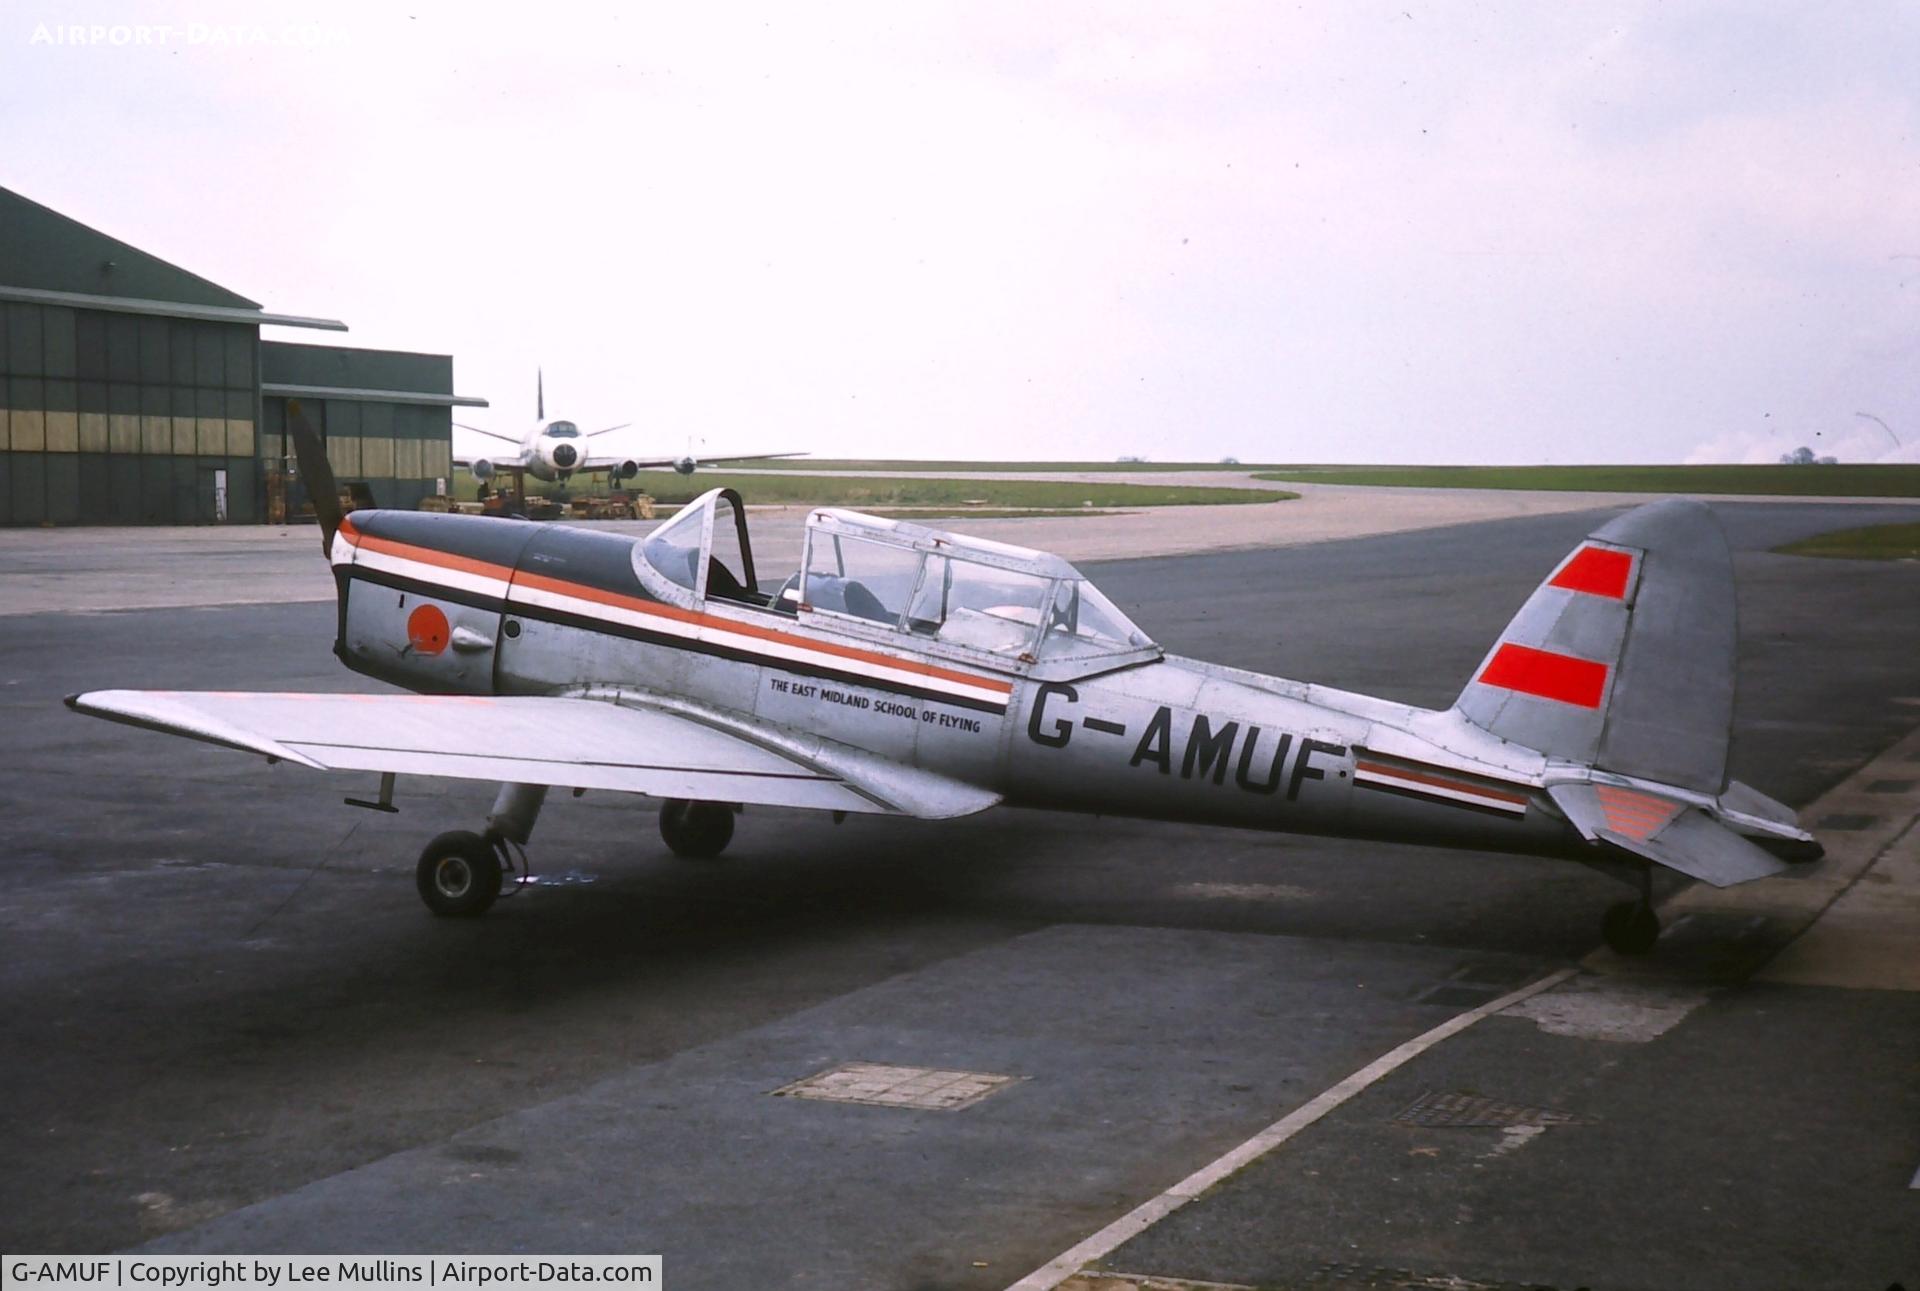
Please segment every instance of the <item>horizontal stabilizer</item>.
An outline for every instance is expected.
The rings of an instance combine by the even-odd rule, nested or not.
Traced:
[[[1644,790],[1589,783],[1567,783],[1548,786],[1549,796],[1587,840],[1610,844],[1719,888],[1777,874],[1788,868],[1787,863],[1717,822],[1700,809]]]

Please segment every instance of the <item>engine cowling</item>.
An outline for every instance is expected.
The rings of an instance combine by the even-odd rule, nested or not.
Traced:
[[[572,443],[559,443],[551,446],[548,459],[555,468],[565,470],[574,468],[580,461],[579,451]]]
[[[675,460],[672,467],[675,472],[682,475],[690,475],[694,473],[698,465],[696,459],[689,455]]]
[[[618,474],[620,478],[629,479],[637,475],[639,471],[639,466],[635,461],[627,460],[618,467]]]
[[[492,479],[496,473],[496,468],[489,460],[482,458],[473,461],[470,465],[470,472],[477,481],[486,482]]]

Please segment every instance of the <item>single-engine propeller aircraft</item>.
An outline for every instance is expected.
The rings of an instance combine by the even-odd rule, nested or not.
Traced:
[[[460,429],[515,445],[512,453],[488,457],[454,456],[453,465],[466,469],[483,485],[504,474],[513,480],[513,492],[523,495],[525,474],[544,482],[565,484],[574,474],[606,474],[611,482],[633,477],[643,468],[669,467],[681,475],[692,475],[702,463],[690,452],[675,457],[643,458],[625,454],[595,455],[588,446],[591,440],[629,427],[629,422],[583,433],[574,421],[545,418],[543,374],[537,373],[536,426],[517,437],[461,423]],[[767,460],[805,456],[798,452],[707,456],[707,463]]]
[[[416,886],[436,915],[480,915],[516,872],[549,787],[630,792],[665,799],[659,829],[673,853],[712,858],[726,847],[743,804],[946,819],[1013,805],[1570,858],[1627,880],[1640,894],[1606,911],[1604,939],[1623,954],[1650,950],[1660,932],[1650,893],[1656,864],[1719,886],[1770,876],[1821,851],[1789,808],[1726,776],[1736,636],[1731,554],[1711,513],[1692,501],[1659,501],[1606,522],[1558,564],[1509,623],[1450,709],[1430,710],[1167,654],[1066,561],[1047,554],[832,508],[810,514],[800,570],[763,592],[740,495],[716,488],[642,539],[496,518],[375,510],[320,517],[338,591],[336,654],[350,669],[418,692],[407,696],[95,690],[66,700],[78,712],[200,739],[312,768],[380,773],[378,807],[390,809],[396,775],[444,776],[501,782],[484,832],[443,832],[420,855]],[[296,406],[288,410],[306,472],[325,483],[326,459]]]

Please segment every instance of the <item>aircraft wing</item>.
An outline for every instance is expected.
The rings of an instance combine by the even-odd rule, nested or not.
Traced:
[[[673,467],[685,458],[678,456],[655,458],[645,458],[627,455],[606,456],[597,455],[587,457],[582,465],[573,469],[588,472],[609,470],[630,463],[640,469]],[[748,455],[703,455],[696,459],[699,466],[712,466],[719,463],[755,461],[806,456],[806,452],[783,452]]]
[[[809,455],[803,451],[741,455],[719,454],[706,454],[699,459],[703,465],[738,462],[794,458]]]
[[[106,690],[69,696],[66,701],[76,712],[209,742],[320,770],[384,772],[627,792],[660,797],[938,818],[972,814],[1000,801],[995,793],[842,745],[758,726],[748,717],[732,717],[726,729],[687,713],[574,697],[507,697]]]

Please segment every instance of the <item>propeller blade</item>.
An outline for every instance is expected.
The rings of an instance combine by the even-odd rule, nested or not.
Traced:
[[[307,419],[298,399],[289,399],[286,408],[287,427],[294,444],[299,475],[304,482],[321,529],[323,554],[330,556],[333,540],[341,521],[338,486],[328,460],[324,443]]]

